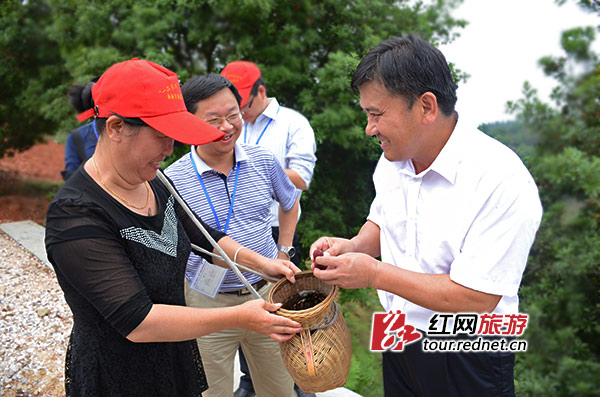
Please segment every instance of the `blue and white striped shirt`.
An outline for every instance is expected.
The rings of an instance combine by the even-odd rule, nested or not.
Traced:
[[[239,174],[233,209],[227,232],[229,236],[241,244],[269,258],[277,258],[278,252],[275,242],[272,237],[270,205],[275,201],[279,203],[284,211],[289,211],[293,206],[300,192],[291,182],[273,154],[268,150],[259,146],[247,145],[235,142],[235,158],[239,165]],[[217,222],[200,183],[192,159],[202,179],[219,220],[219,224],[224,228],[227,220],[236,177],[236,166],[226,175],[212,169],[198,156],[194,146],[192,146],[191,155],[185,155],[166,169],[165,173],[170,177],[180,194],[194,212],[205,222],[213,228],[218,229]],[[227,270],[220,292],[237,290],[245,287],[232,270]],[[191,281],[204,262],[201,257],[191,253],[186,270],[186,278]],[[261,277],[248,273],[242,273],[251,284],[259,281]]]

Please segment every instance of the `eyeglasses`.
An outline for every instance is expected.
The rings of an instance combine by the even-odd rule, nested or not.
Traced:
[[[243,113],[251,108],[254,101],[256,97],[256,95],[252,97],[252,99],[248,102],[241,108],[242,112]]]
[[[222,125],[223,121],[227,121],[227,123],[232,124],[238,122],[242,119],[242,115],[238,110],[238,112],[232,113],[224,117],[213,117],[207,120],[204,121],[215,128],[219,128]]]

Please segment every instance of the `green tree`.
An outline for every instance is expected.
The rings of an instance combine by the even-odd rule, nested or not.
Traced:
[[[600,91],[600,58],[591,45],[599,28],[581,27],[563,32],[561,43],[566,55],[562,57],[545,57],[540,62],[546,74],[555,78],[559,84],[551,96],[553,104],[546,104],[538,98],[536,91],[526,84],[524,88],[524,98],[509,104],[509,108],[517,114],[518,122],[539,135],[539,140],[529,166],[539,186],[545,212],[539,232],[533,247],[520,294],[522,299],[521,310],[529,314],[529,324],[525,337],[529,342],[528,352],[518,355],[516,369],[518,394],[525,395],[589,396],[596,395],[600,384],[600,297],[600,103],[597,96]],[[581,1],[591,11],[600,14],[597,2]]]
[[[47,116],[54,113],[66,116],[66,104],[64,100],[66,89],[64,85],[69,78],[61,60],[60,49],[56,42],[48,38],[45,30],[52,22],[52,11],[44,0],[32,0],[25,2],[14,0],[0,1],[0,84],[2,91],[0,98],[0,158],[17,150],[26,149],[57,129],[56,118]]]
[[[533,154],[535,146],[538,142],[539,138],[535,130],[528,128],[518,121],[505,121],[501,122],[485,123],[479,126],[479,129],[508,146],[512,149],[527,163]]]

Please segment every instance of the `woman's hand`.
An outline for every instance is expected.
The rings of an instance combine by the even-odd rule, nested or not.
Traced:
[[[287,318],[272,313],[281,307],[281,303],[273,304],[269,303],[261,299],[256,299],[235,307],[238,309],[238,321],[239,327],[266,335],[278,342],[286,341],[302,330],[302,326],[298,323]]]

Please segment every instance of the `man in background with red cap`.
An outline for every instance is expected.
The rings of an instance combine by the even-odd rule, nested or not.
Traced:
[[[240,108],[244,122],[241,138],[244,143],[263,146],[271,150],[294,185],[301,190],[308,189],[313,173],[316,160],[316,144],[313,130],[306,118],[297,111],[281,106],[275,97],[268,98],[266,90],[266,84],[257,65],[251,62],[238,60],[229,63],[223,70],[221,74],[234,84],[242,98]],[[253,388],[243,355],[240,350],[241,369],[245,374],[240,381],[240,387],[236,392],[235,396],[253,396]],[[299,266],[301,259],[300,248],[297,233],[295,233],[292,247],[278,245],[278,249],[288,255],[291,261]],[[278,207],[276,203],[271,206],[271,220],[274,240],[278,242],[279,232]],[[314,394],[305,394],[296,385],[295,390],[299,396],[314,396]]]
[[[233,61],[224,68],[221,74],[234,84],[242,98],[240,108],[244,121],[244,125],[241,137],[244,143],[260,145],[269,149],[273,152],[293,184],[300,190],[308,189],[313,173],[316,160],[316,145],[313,130],[307,119],[298,112],[280,105],[276,99],[267,97],[266,84],[257,65],[247,61]],[[287,253],[294,264],[299,265],[301,259],[297,235],[294,235],[294,247],[279,247],[280,251]],[[271,217],[274,239],[278,241],[278,206],[271,206]]]

